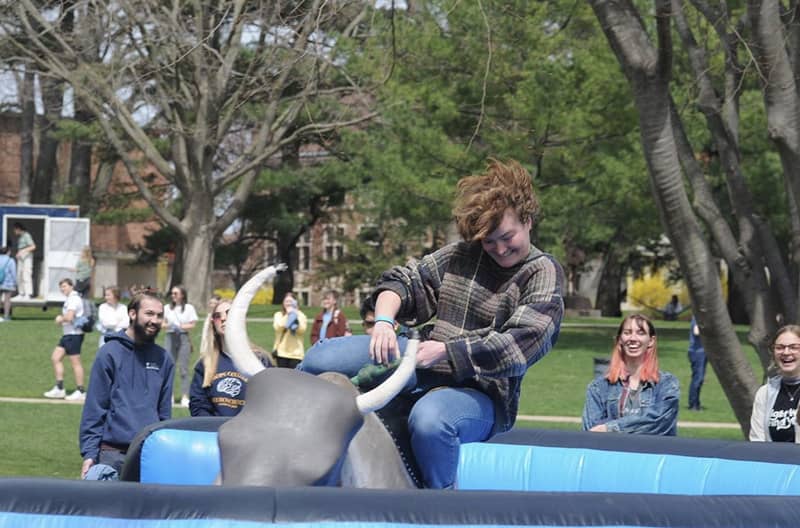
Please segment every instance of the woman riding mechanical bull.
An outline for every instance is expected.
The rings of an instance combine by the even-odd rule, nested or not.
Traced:
[[[333,370],[353,377],[368,364],[389,364],[401,353],[404,344],[395,333],[396,321],[415,326],[434,321],[425,330],[416,355],[415,379],[409,389],[415,402],[408,418],[411,445],[427,488],[453,488],[461,443],[485,441],[495,434],[509,430],[515,423],[522,379],[528,368],[551,350],[557,339],[563,312],[563,270],[555,258],[532,245],[530,235],[540,209],[529,174],[519,163],[491,160],[484,173],[463,178],[458,184],[454,216],[463,241],[453,243],[421,258],[383,272],[373,294],[376,324],[371,336],[353,336],[323,341],[309,349],[299,369],[313,374]]]

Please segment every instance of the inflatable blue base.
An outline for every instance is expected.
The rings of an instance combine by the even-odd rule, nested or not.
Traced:
[[[212,418],[167,421],[143,432],[132,447],[124,476],[132,482],[90,482],[49,479],[0,479],[0,527],[74,528],[96,527],[245,527],[278,524],[295,527],[326,526],[347,528],[408,526],[455,527],[472,526],[613,527],[626,526],[673,527],[723,526],[727,527],[794,526],[800,518],[800,451],[793,445],[537,430],[521,430],[498,436],[489,443],[462,445],[457,490],[363,490],[328,488],[210,487],[219,470],[215,430],[222,422]]]
[[[474,526],[601,527],[638,526],[661,527],[723,527],[794,526],[800,514],[800,498],[773,496],[698,496],[598,493],[452,491],[427,490],[397,491],[324,488],[238,488],[71,481],[44,479],[0,480],[0,525],[4,528],[217,528],[249,527],[279,524],[296,528],[326,526],[338,528],[387,528],[407,526],[456,527]]]

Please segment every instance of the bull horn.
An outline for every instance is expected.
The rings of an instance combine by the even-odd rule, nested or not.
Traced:
[[[356,403],[359,410],[362,414],[367,414],[373,412],[382,408],[404,388],[415,371],[416,365],[416,355],[419,342],[419,335],[416,331],[412,331],[412,336],[409,340],[406,347],[404,356],[394,373],[381,384],[368,392],[360,395],[356,399]]]
[[[265,368],[261,362],[252,351],[246,328],[246,317],[249,306],[257,291],[263,283],[273,278],[277,272],[287,269],[285,264],[266,267],[248,280],[237,292],[231,304],[227,317],[224,337],[227,351],[238,370],[249,376],[253,376]]]

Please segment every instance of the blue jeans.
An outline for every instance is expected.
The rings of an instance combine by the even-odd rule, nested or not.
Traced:
[[[317,342],[305,352],[304,359],[296,368],[302,371],[317,375],[323,372],[338,372],[350,377],[355,376],[360,369],[371,362],[368,346],[371,338],[367,335],[359,335],[322,339]],[[407,339],[403,337],[398,337],[398,343],[401,353],[405,350]]]
[[[704,380],[707,363],[706,353],[702,350],[688,353],[691,366],[691,379],[689,391],[689,408],[700,409],[700,391]]]
[[[126,457],[122,451],[101,449],[98,458],[97,463],[91,467],[84,478],[86,480],[119,480]]]
[[[448,489],[454,487],[459,459],[459,447],[463,443],[486,441],[491,434],[495,419],[494,406],[488,395],[476,389],[445,387],[427,392],[412,408],[408,422],[412,448],[427,488]]]
[[[165,336],[165,344],[164,348],[171,354],[173,361],[179,374],[180,392],[181,396],[189,394],[188,368],[191,351],[191,342],[187,332],[167,332]]]
[[[443,387],[432,378],[431,382],[408,387],[411,391],[422,395],[412,408],[408,420],[412,448],[426,486],[430,488],[452,488],[455,482],[461,443],[483,441],[489,438],[493,429],[495,418],[494,405],[489,396],[475,389],[467,388]],[[371,361],[368,350],[370,336],[360,335],[321,340],[308,350],[303,361],[297,369],[314,374],[329,371],[338,372],[351,377],[356,375],[360,369]],[[401,351],[405,350],[407,339],[399,336],[398,345]]]

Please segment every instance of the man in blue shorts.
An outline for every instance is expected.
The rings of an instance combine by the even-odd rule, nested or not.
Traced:
[[[62,307],[62,313],[55,318],[55,323],[61,325],[63,334],[58,344],[54,349],[51,356],[55,377],[55,386],[44,394],[45,398],[56,399],[64,399],[72,401],[81,401],[85,400],[84,377],[84,371],[80,357],[81,349],[84,337],[83,331],[75,325],[76,320],[83,315],[83,305],[81,297],[74,289],[74,285],[71,279],[65,278],[59,282],[59,288],[66,298]],[[77,389],[68,396],[64,387],[64,367],[62,362],[66,355],[69,359],[74,373]]]

